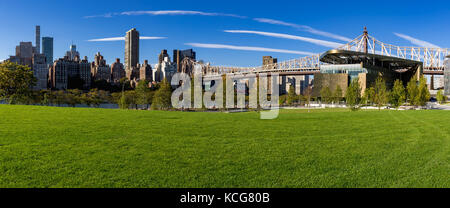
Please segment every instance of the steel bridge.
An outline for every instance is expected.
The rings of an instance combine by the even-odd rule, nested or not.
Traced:
[[[389,44],[384,43],[369,35],[365,27],[363,34],[348,43],[337,48],[334,50],[343,50],[368,53],[399,58],[403,59],[423,62],[424,74],[437,75],[443,75],[444,71],[444,60],[446,56],[450,55],[450,48],[444,48],[408,47]],[[311,75],[320,71],[320,65],[329,64],[329,63],[320,62],[321,54],[317,54],[315,55],[289,60],[269,65],[254,67],[235,67],[217,66],[203,65],[203,74],[207,76],[210,75],[218,75],[230,73],[236,74],[259,73],[280,73],[280,75]]]

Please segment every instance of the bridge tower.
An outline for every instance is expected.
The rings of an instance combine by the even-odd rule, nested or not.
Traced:
[[[364,52],[367,53],[368,53],[368,45],[369,37],[367,29],[367,27],[364,27],[363,35],[363,39],[364,43],[363,41],[364,46],[363,44]]]

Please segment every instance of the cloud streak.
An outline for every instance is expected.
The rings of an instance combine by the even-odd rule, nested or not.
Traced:
[[[110,38],[91,39],[86,41],[93,42],[103,42],[120,41],[124,41],[125,39],[125,37],[112,37]],[[151,40],[166,39],[166,37],[152,37],[142,36],[141,35],[140,40]]]
[[[239,46],[220,44],[215,44],[195,43],[185,43],[185,45],[201,48],[220,49],[236,50],[247,51],[271,52],[280,53],[294,54],[301,55],[314,55],[315,53],[300,51],[289,50],[279,49],[267,48],[259,47],[243,46]]]
[[[272,37],[295,40],[307,42],[318,45],[332,48],[336,48],[339,47],[344,44],[335,42],[327,41],[316,39],[298,36],[291,35],[287,34],[276,33],[259,31],[241,30],[226,30],[223,32],[232,33],[249,34],[253,34],[271,37]]]
[[[314,34],[343,41],[348,42],[352,39],[345,37],[335,34],[323,31],[318,30],[313,28],[309,26],[304,25],[300,25],[272,19],[264,18],[254,18],[253,20],[261,23],[265,23],[290,27],[300,30],[301,30]]]
[[[161,10],[159,11],[129,11],[117,13],[109,13],[101,15],[98,15],[86,16],[83,18],[98,18],[96,17],[110,18],[114,16],[132,16],[149,15],[153,16],[166,15],[176,16],[177,15],[189,15],[210,16],[221,16],[239,18],[243,18],[241,19],[247,18],[247,17],[234,14],[220,13],[215,13],[198,11],[184,10]]]
[[[395,35],[412,43],[413,44],[423,47],[432,48],[441,48],[438,46],[433,44],[426,41],[420,40],[407,35],[402,34],[398,33],[394,33]]]

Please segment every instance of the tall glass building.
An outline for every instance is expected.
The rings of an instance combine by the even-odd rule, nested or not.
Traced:
[[[43,37],[42,40],[42,52],[45,56],[46,58],[47,64],[52,64],[53,62],[53,38],[51,37]]]

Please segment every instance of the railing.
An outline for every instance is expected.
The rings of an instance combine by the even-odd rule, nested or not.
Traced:
[[[423,62],[425,71],[444,71],[444,60],[446,56],[450,55],[450,48],[437,48],[415,47],[403,47],[384,43],[371,36],[365,31],[363,35],[361,35],[348,43],[337,48],[339,50],[346,50],[358,52],[366,52],[368,53],[394,57]],[[320,65],[325,64],[320,62],[320,54],[309,56],[257,67],[235,67],[215,66],[203,65],[203,73],[213,75],[231,73],[250,73],[273,72],[279,72],[312,71],[320,69]]]

